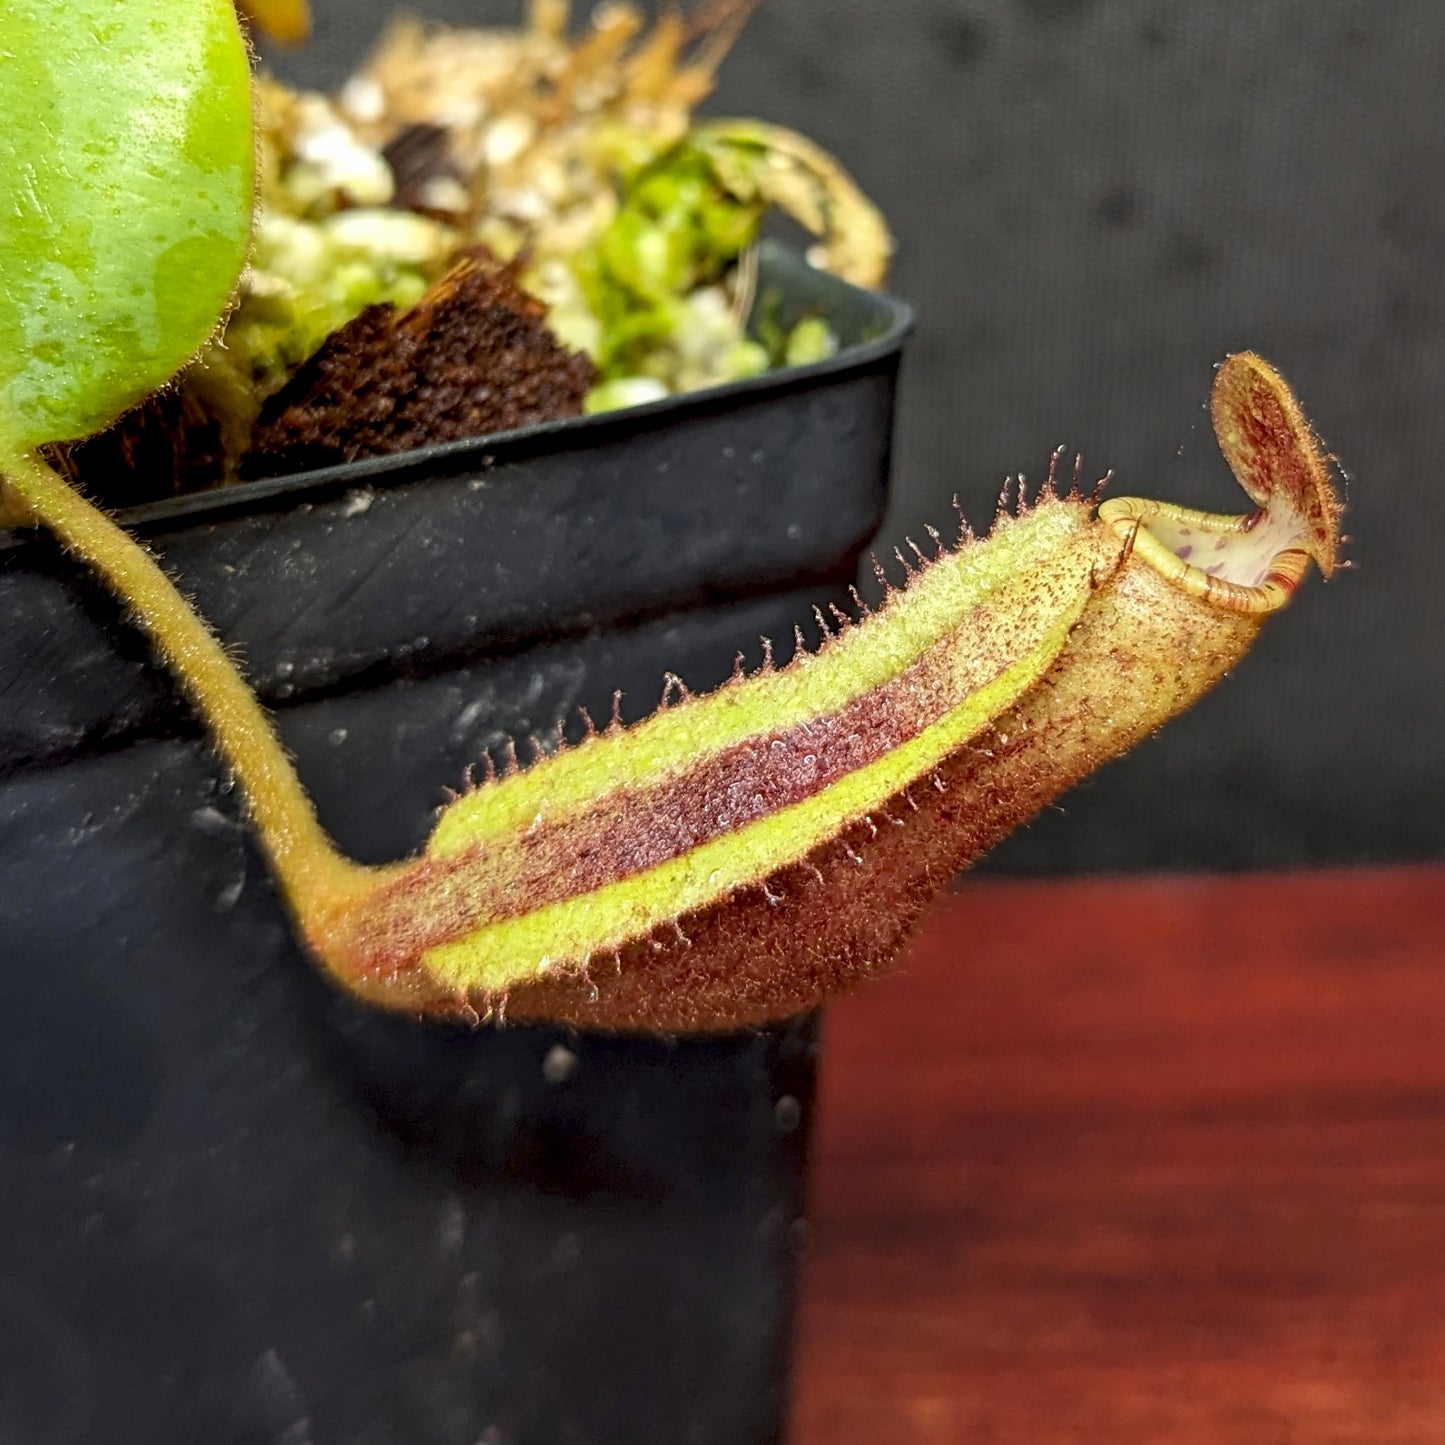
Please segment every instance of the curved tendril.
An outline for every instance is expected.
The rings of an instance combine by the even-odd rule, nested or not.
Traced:
[[[34,453],[8,453],[0,447],[0,473],[15,496],[71,552],[87,563],[131,610],[203,718],[219,751],[237,776],[258,834],[290,904],[302,925],[374,886],[380,874],[348,860],[327,837],[262,705],[219,640],[149,553],[118,525],[81,495]]]

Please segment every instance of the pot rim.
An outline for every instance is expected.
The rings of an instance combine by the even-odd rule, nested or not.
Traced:
[[[781,282],[801,273],[826,293],[863,303],[876,314],[868,339],[841,347],[832,357],[799,366],[784,366],[753,376],[594,415],[568,418],[326,467],[237,483],[119,510],[114,514],[127,527],[156,532],[180,521],[200,524],[254,511],[276,510],[277,501],[312,502],[360,487],[391,487],[432,475],[474,468],[484,470],[543,451],[581,451],[597,442],[697,414],[728,410],[755,398],[790,394],[853,372],[862,372],[899,353],[917,323],[913,306],[887,293],[871,293],[810,266],[794,248],[766,239],[760,247],[763,266],[773,269]],[[30,535],[28,529],[0,530],[0,551],[26,543]]]

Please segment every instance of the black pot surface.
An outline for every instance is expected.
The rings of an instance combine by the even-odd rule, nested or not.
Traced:
[[[18,539],[0,557],[0,1443],[212,1441],[222,1445],[541,1445],[655,1441],[745,1445],[781,1438],[814,1040],[808,1020],[736,1037],[668,1042],[420,1024],[367,1011],[330,989],[301,955],[223,774],[183,704],[115,605],[44,540]],[[131,517],[228,641],[238,644],[334,836],[362,860],[397,857],[421,843],[443,791],[488,750],[607,712],[619,686],[628,717],[650,712],[668,668],[699,690],[717,684],[765,632],[786,652],[814,602],[839,601],[884,507],[896,366],[908,315],[770,252],[762,276],[790,312],[822,309],[849,343],[833,362],[650,408],[165,504]]]

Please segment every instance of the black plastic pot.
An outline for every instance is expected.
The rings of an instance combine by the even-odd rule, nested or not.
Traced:
[[[375,1014],[332,992],[300,954],[226,782],[189,714],[113,602],[44,538],[0,544],[0,1441],[226,1445],[559,1445],[563,1442],[753,1444],[781,1437],[812,1066],[811,1022],[722,1039],[666,1042],[443,1027]],[[335,837],[360,859],[395,858],[422,842],[445,785],[502,742],[606,713],[619,686],[628,717],[652,710],[666,668],[705,689],[767,633],[785,654],[814,602],[839,599],[883,513],[897,364],[909,313],[769,251],[760,288],[790,316],[822,310],[848,343],[833,361],[653,407],[148,507],[128,518],[245,659]]]

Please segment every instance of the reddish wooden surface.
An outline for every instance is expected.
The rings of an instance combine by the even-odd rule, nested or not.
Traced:
[[[1079,1445],[1357,1445],[1441,1445],[1445,1440],[1445,867],[1250,878],[971,884],[935,911],[897,975],[833,1009],[828,1020],[799,1347],[794,1445]]]

